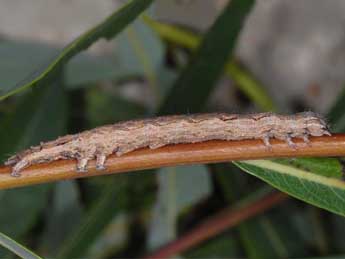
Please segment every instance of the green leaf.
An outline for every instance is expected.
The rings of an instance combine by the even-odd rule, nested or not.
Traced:
[[[84,258],[114,258],[116,254],[121,253],[126,247],[130,238],[130,232],[131,216],[126,213],[121,213],[115,216],[107,225],[106,227],[91,246],[89,247],[87,252],[84,256]]]
[[[39,215],[45,207],[47,202],[49,191],[53,185],[46,184],[41,186],[28,187],[17,189],[1,191],[0,194],[0,229],[15,238],[18,238],[22,236],[33,227],[37,220]],[[16,220],[19,214],[20,216],[20,220]]]
[[[123,68],[121,63],[114,57],[111,55],[106,57],[102,56],[89,55],[86,53],[81,53],[74,57],[66,64],[65,68],[65,72],[66,90],[72,90],[77,89],[83,87],[87,87],[101,80],[120,80],[129,76],[133,74],[129,71]]]
[[[204,199],[210,195],[212,191],[210,177],[204,165],[196,165],[192,166],[184,166],[163,168],[158,171],[158,180],[159,188],[156,202],[151,221],[148,239],[148,245],[149,249],[154,249],[176,238],[177,220],[182,211],[191,207],[196,203]],[[190,188],[191,185],[198,186],[198,188]]]
[[[345,129],[345,88],[344,88],[341,94],[340,94],[328,113],[327,117],[328,121],[329,122],[333,132],[343,132]]]
[[[40,141],[55,138],[65,132],[66,122],[66,97],[62,84],[57,83],[48,88],[40,89],[21,97],[14,110],[13,108],[0,122],[0,154],[2,158],[14,152],[31,145],[38,144]],[[0,229],[15,238],[23,236],[26,232],[32,228],[37,221],[39,215],[46,206],[49,191],[53,185],[48,184],[38,186],[0,191]],[[15,220],[18,216],[20,214],[20,220]]]
[[[113,188],[114,183],[111,182],[109,185],[104,187],[104,191],[101,196],[101,199],[96,200],[94,205],[88,215],[83,220],[78,227],[75,232],[71,235],[69,240],[63,244],[62,248],[59,253],[58,258],[74,258],[81,257],[85,251],[99,234],[103,229],[106,225],[119,211],[118,205],[116,201],[118,192],[118,188]]]
[[[152,30],[140,19],[139,19],[125,29],[125,31],[118,36],[115,41],[116,45],[116,54],[120,61],[122,66],[123,66],[128,70],[134,72],[139,75],[145,76],[148,82],[147,86],[151,89],[151,94],[156,102],[161,99],[161,91],[158,79],[159,75],[157,71],[163,66],[164,50],[162,42]]]
[[[214,237],[201,245],[191,249],[183,254],[184,257],[189,258],[241,258],[240,253],[240,247],[236,239],[229,233],[227,233]]]
[[[25,89],[36,86],[47,84],[52,80],[55,79],[58,73],[69,60],[83,50],[86,49],[96,41],[101,38],[109,39],[113,37],[122,30],[139,15],[151,4],[153,0],[132,0],[127,4],[99,24],[84,33],[64,48],[50,64],[39,70],[25,80],[13,86],[4,86],[0,87],[1,93],[0,100],[2,100]]]
[[[257,217],[252,219],[247,220],[236,227],[239,235],[239,239],[248,258],[268,258],[279,257],[274,248],[272,250],[272,244],[268,238],[266,228],[261,223],[261,217]],[[234,165],[227,163],[210,165],[212,172],[215,173],[215,178],[218,183],[224,197],[228,204],[231,204],[254,191],[256,192],[254,188],[248,186],[248,177],[242,173],[240,169]]]
[[[121,212],[134,210],[138,214],[138,210],[152,203],[153,200],[149,191],[152,190],[153,181],[152,180],[152,174],[148,172],[137,172],[136,174],[128,175],[123,175],[107,176],[107,184],[102,186],[102,192],[94,202],[87,214],[82,219],[80,223],[65,240],[59,251],[58,258],[79,258],[84,255],[100,235],[105,235],[106,226]]]
[[[59,49],[48,44],[37,42],[2,41],[0,44],[0,58],[1,84],[4,85],[9,85],[16,81],[19,78],[23,78],[31,72],[33,68],[42,66],[50,57],[55,56],[59,53]],[[80,53],[80,54],[71,59],[65,68],[65,78],[67,87],[73,89],[82,86],[88,86],[88,83],[96,82],[100,80],[111,79],[128,76],[130,72],[123,68],[122,64],[113,56],[102,57],[85,53]]]
[[[0,233],[0,245],[1,245],[11,251],[15,254],[21,258],[30,259],[38,259],[42,257],[40,257],[28,249],[2,233]]]
[[[225,73],[235,82],[240,90],[245,94],[260,108],[265,111],[277,111],[278,109],[272,100],[268,95],[268,94],[265,90],[264,86],[252,75],[240,64],[234,60],[226,65]]]
[[[241,240],[243,241],[243,246],[246,251],[247,258],[255,259],[264,258],[292,258],[298,256],[302,256],[307,254],[305,246],[296,226],[295,222],[292,221],[293,213],[289,207],[285,206],[282,206],[276,209],[273,208],[266,213],[257,217],[250,219],[238,226],[240,233]]]
[[[253,5],[254,0],[233,0],[225,7],[223,11],[216,20],[205,36],[202,42],[190,64],[185,69],[174,85],[160,109],[159,114],[194,112],[200,112],[223,70],[225,65],[233,50],[238,36],[244,22],[246,16]]]
[[[264,86],[261,85],[245,68],[241,67],[239,63],[233,60],[227,62],[225,69],[225,74],[232,78],[236,83],[240,90],[245,94],[260,108],[265,111],[273,111],[278,110],[268,95],[265,90]],[[188,30],[181,28],[177,26],[167,24],[155,21],[146,16],[145,15],[144,20],[153,30],[159,34],[159,36],[168,41],[183,47],[190,49],[194,51],[199,45],[200,41],[200,36]]]
[[[259,178],[280,190],[289,194],[297,198],[319,207],[343,216],[345,216],[345,182],[341,181],[340,180],[319,175],[291,166],[281,164],[273,161],[258,160],[235,162],[235,164],[245,171]]]
[[[48,251],[49,253],[44,255],[51,258],[55,257],[61,244],[64,239],[66,235],[70,234],[70,233],[74,226],[78,225],[83,214],[83,209],[81,205],[80,196],[78,189],[77,183],[74,181],[62,181],[55,184],[55,186],[53,194],[53,198],[48,206],[49,213],[46,215],[45,222],[46,222],[43,235],[41,235],[40,239],[39,251]]]
[[[66,96],[63,88],[62,81],[56,83],[47,89],[38,89],[22,97],[19,101],[14,110],[10,112],[0,120],[0,157],[2,160],[16,151],[18,151],[31,145],[36,145],[42,141],[51,140],[64,133],[66,129],[66,121],[67,105]]]
[[[332,215],[331,217],[326,219],[328,221],[323,225],[326,226],[327,231],[326,229],[327,234],[323,236],[325,237],[323,238],[327,238],[328,242],[331,242],[331,247],[335,249],[335,251],[338,251],[344,253],[345,241],[343,238],[343,234],[345,230],[345,217],[340,217],[337,215]],[[332,236],[328,235],[329,231],[331,231],[332,235]],[[331,228],[328,227],[331,226]]]
[[[199,36],[195,33],[189,30],[184,29],[180,27],[157,21],[154,20],[147,16],[143,16],[143,20],[163,39],[173,43],[192,50],[195,50],[200,44],[201,37]]]
[[[86,95],[86,112],[90,128],[97,127],[101,125],[113,123],[117,121],[126,120],[136,118],[145,114],[146,110],[144,106],[140,104],[127,100],[115,94],[109,93],[98,88],[88,88]]]
[[[123,182],[116,182],[117,187],[114,189],[114,182],[110,181],[107,186],[104,186],[104,189],[101,195],[100,199],[95,200],[94,204],[87,215],[83,218],[80,224],[68,237],[63,244],[59,250],[58,258],[77,258],[82,256],[93,242],[96,237],[101,233],[104,228],[119,211],[120,204],[117,202],[118,198],[118,193],[122,191],[125,186]]]
[[[342,179],[343,175],[342,168],[342,166],[338,158],[291,158],[289,159],[278,159],[274,160],[274,161],[288,165],[292,165],[298,168],[320,175],[328,177],[334,177],[332,178]]]
[[[267,236],[267,230],[260,221],[262,217],[257,217],[254,219],[250,219],[245,222],[241,224],[237,227],[242,244],[248,259],[249,258],[253,259],[266,258],[278,258],[278,255],[272,244]]]

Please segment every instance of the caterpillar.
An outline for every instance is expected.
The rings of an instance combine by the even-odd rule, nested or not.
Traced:
[[[148,119],[132,120],[103,126],[73,135],[67,135],[25,150],[9,158],[4,164],[12,167],[11,175],[17,177],[24,168],[34,164],[49,162],[62,159],[77,159],[76,172],[86,172],[89,160],[96,159],[96,170],[104,170],[107,157],[114,153],[119,156],[137,149],[147,147],[154,149],[172,144],[201,142],[211,140],[226,140],[231,141],[249,139],[262,139],[266,147],[271,148],[270,139],[273,138],[283,140],[292,148],[297,148],[292,138],[302,138],[305,143],[309,143],[309,136],[331,135],[326,122],[320,115],[312,112],[304,112],[291,115],[282,115],[270,113],[262,113],[242,115],[238,114],[217,113],[165,116]]]

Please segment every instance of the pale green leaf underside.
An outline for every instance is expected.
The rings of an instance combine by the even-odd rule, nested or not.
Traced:
[[[245,171],[261,179],[280,190],[289,194],[297,198],[319,207],[323,208],[332,212],[345,216],[345,182],[338,179],[327,177],[296,168],[289,165],[285,165],[275,162],[267,160],[254,160],[250,161],[235,162],[235,164]]]

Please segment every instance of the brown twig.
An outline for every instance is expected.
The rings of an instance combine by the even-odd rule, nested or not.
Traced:
[[[277,204],[278,204],[285,200],[288,196],[277,191],[276,193],[270,194],[253,203],[251,203],[241,208],[227,208],[197,226],[193,229],[175,241],[168,244],[151,254],[145,257],[150,259],[157,258],[167,258],[182,252],[226,230],[237,225],[245,220],[261,213]]]
[[[0,167],[0,189],[50,182],[55,181],[94,176],[103,175],[111,173],[121,173],[130,171],[186,164],[213,163],[237,160],[264,159],[282,157],[301,157],[312,156],[316,157],[335,156],[345,156],[345,134],[335,134],[332,136],[314,137],[310,138],[310,144],[305,143],[299,139],[295,139],[296,148],[289,147],[285,142],[272,139],[272,148],[268,148],[259,140],[227,141],[209,141],[201,143],[172,145],[153,150],[149,149],[143,149],[131,152],[120,157],[113,155],[109,157],[106,164],[107,169],[102,171],[96,171],[94,161],[91,162],[87,173],[77,173],[75,169],[77,163],[73,160],[67,160],[59,161],[32,166],[22,171],[22,176],[17,178],[10,176],[11,167]]]

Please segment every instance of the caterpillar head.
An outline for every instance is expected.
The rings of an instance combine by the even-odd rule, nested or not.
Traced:
[[[308,133],[312,136],[316,136],[331,135],[329,128],[326,122],[319,114],[312,112],[305,112],[298,114],[299,117],[300,115],[303,119],[305,127]]]

